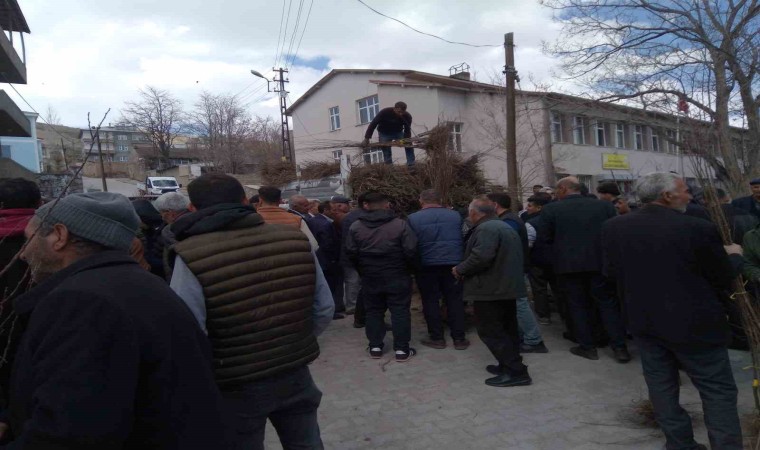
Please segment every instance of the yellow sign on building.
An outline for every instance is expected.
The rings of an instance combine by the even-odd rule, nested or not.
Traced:
[[[628,158],[628,155],[622,154],[606,153],[602,153],[602,163],[603,169],[612,170],[630,170],[630,166]]]

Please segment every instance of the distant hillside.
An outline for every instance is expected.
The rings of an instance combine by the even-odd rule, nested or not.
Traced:
[[[36,123],[37,137],[42,141],[43,163],[43,168],[45,172],[52,173],[59,173],[66,170],[66,165],[70,165],[80,160],[82,155],[82,145],[79,136],[79,128],[60,125],[48,125],[39,121]],[[66,152],[65,165],[62,150],[62,139],[63,141],[63,148]]]

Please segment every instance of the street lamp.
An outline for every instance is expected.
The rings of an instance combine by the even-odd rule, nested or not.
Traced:
[[[263,79],[267,82],[267,86],[268,92],[271,92],[270,87],[270,81],[259,72],[255,70],[250,70],[250,73],[255,76]]]

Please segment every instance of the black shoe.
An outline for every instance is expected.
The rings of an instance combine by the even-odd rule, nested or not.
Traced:
[[[577,343],[577,341],[575,337],[571,332],[565,331],[562,335],[564,339],[568,340],[572,342]]]
[[[545,345],[543,341],[542,341],[537,344],[533,345],[523,343],[520,347],[520,353],[548,353],[549,351]]]
[[[367,349],[372,359],[379,359],[381,358],[383,353],[383,349],[380,347],[368,347]]]
[[[360,322],[354,321],[353,326],[353,327],[358,329],[359,328],[363,328],[365,327],[365,323],[364,322]]]
[[[571,347],[570,352],[578,356],[591,360],[598,360],[599,358],[597,350],[594,348],[589,349],[585,349],[581,346]]]
[[[422,341],[421,339],[421,344],[428,347],[436,349],[445,349],[447,345],[445,340],[443,339],[423,339]]]
[[[490,373],[496,375],[502,375],[506,373],[506,370],[500,365],[487,365],[486,370]]]
[[[335,313],[333,316],[333,320],[338,320],[346,318],[344,317],[346,316],[340,313]]]
[[[470,342],[468,339],[464,338],[465,339],[455,339],[454,342],[454,346],[456,350],[465,350],[470,346]]]
[[[708,450],[708,447],[706,445],[697,443],[697,450]]]
[[[502,374],[489,379],[485,380],[485,384],[496,387],[507,387],[526,386],[531,384],[532,380],[527,373],[519,376],[514,376],[507,374]]]
[[[410,348],[405,352],[401,350],[397,350],[395,353],[395,358],[397,362],[405,362],[412,358],[412,357],[416,355],[416,351],[414,348]]]
[[[631,356],[626,347],[620,347],[614,349],[614,357],[618,363],[627,363],[631,361]]]

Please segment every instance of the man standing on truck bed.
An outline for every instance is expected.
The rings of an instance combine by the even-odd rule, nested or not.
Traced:
[[[407,107],[406,103],[399,101],[392,107],[381,109],[371,122],[365,134],[365,138],[362,144],[365,148],[369,147],[369,142],[376,128],[378,129],[378,137],[380,143],[385,143],[402,139],[411,138],[411,132],[412,116],[406,111]],[[382,150],[385,164],[392,164],[392,147],[383,145]],[[415,157],[414,148],[410,147],[405,148],[407,163],[408,166],[413,166],[415,162]]]

